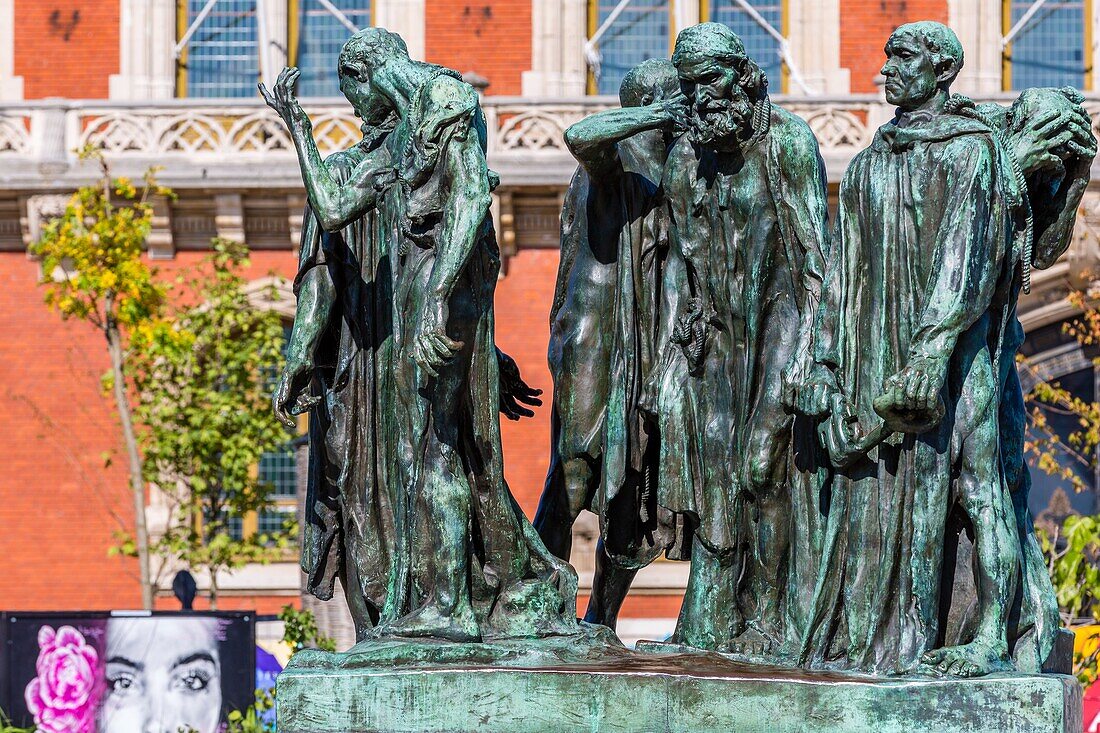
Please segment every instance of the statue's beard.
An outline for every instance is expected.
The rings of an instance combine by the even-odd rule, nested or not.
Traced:
[[[718,147],[736,146],[740,140],[750,137],[753,111],[748,95],[738,87],[732,99],[709,100],[703,105],[698,104],[693,107],[692,118],[692,137],[699,144]]]

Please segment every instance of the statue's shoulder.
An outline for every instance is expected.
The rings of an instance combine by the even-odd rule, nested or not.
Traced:
[[[364,151],[358,145],[346,150],[335,152],[324,158],[324,165],[338,181],[343,182],[365,157]]]
[[[770,131],[784,152],[791,155],[811,154],[817,156],[819,149],[817,139],[808,123],[796,114],[776,105],[772,105],[770,125]]]
[[[478,94],[472,86],[458,78],[449,70],[443,70],[425,83],[422,93],[427,106],[446,109],[456,113],[473,111],[480,106]]]
[[[666,189],[673,190],[686,185],[690,185],[691,176],[688,171],[694,171],[699,165],[698,154],[689,134],[684,133],[672,143],[667,155],[662,182]]]

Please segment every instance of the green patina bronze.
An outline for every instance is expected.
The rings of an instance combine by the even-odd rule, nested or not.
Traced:
[[[959,40],[944,25],[926,22],[900,26],[886,43],[885,90],[898,113],[855,158],[840,187],[838,218],[830,234],[824,168],[810,127],[769,100],[765,76],[730,29],[708,22],[681,32],[671,61],[649,60],[626,75],[619,108],[594,115],[569,128],[565,141],[581,164],[566,194],[549,355],[555,382],[550,470],[533,527],[503,482],[498,413],[518,419],[539,399],[493,342],[493,293],[500,264],[488,205],[496,177],[485,165],[485,124],[476,93],[450,70],[410,60],[401,38],[378,28],[356,33],[339,56],[341,89],[363,121],[363,142],[322,161],[292,89],[298,72],[288,68],[265,97],[291,129],[309,198],[296,287],[299,308],[274,408],[285,419],[308,410],[311,448],[303,562],[310,593],[329,599],[339,578],[356,622],[358,643],[346,653],[300,652],[279,681],[280,731],[484,731],[1073,731],[1080,727],[1080,690],[1064,673],[1071,640],[1064,632],[1027,507],[1030,480],[1023,455],[1025,412],[1014,358],[1023,338],[1015,307],[1033,268],[1049,267],[1066,250],[1097,146],[1080,95],[1070,89],[1028,89],[1012,106],[977,105],[949,90],[964,61]],[[636,571],[661,555],[692,562],[688,588],[673,639],[626,651],[608,629],[575,619],[576,575],[568,563],[572,525],[583,508],[599,514],[601,536],[587,621],[612,627]]]
[[[500,261],[488,205],[495,179],[485,162],[485,123],[476,92],[449,69],[410,60],[400,37],[375,27],[358,33],[346,44],[339,58],[340,88],[364,123],[365,138],[356,147],[322,161],[312,137],[310,121],[292,94],[298,71],[287,68],[265,98],[287,123],[297,149],[309,202],[295,287],[299,299],[286,367],[273,399],[280,415],[309,410],[311,449],[303,563],[311,593],[329,599],[337,577],[345,588],[361,644],[388,637],[443,639],[458,642],[582,634],[574,613],[577,579],[571,567],[548,552],[515,502],[504,481],[499,431],[500,379],[493,334],[493,296]]]
[[[671,348],[672,321],[683,278],[683,264],[669,253],[667,204],[660,185],[667,151],[674,133],[688,123],[675,68],[668,60],[652,59],[629,71],[620,90],[621,108],[594,114],[566,129],[565,140],[580,165],[566,193],[562,217],[561,258],[550,322],[549,366],[554,379],[551,457],[545,488],[533,523],[550,550],[568,561],[574,523],[582,508],[599,514],[601,538],[596,548],[594,583],[585,620],[614,627],[617,615],[636,571],[667,550],[673,558],[682,554],[670,545],[676,536],[654,490],[659,455],[654,426],[642,407],[646,382]]]

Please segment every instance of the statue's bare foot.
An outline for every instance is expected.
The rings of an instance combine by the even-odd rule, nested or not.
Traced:
[[[453,615],[445,616],[431,606],[423,607],[391,624],[378,629],[380,635],[410,637],[426,637],[458,642],[481,642],[480,629],[472,610],[468,607],[457,609]]]
[[[982,676],[993,673],[1009,671],[1013,668],[1006,649],[1001,645],[991,645],[978,639],[968,644],[937,649],[925,653],[922,657],[922,665],[938,673],[966,678]]]
[[[777,632],[754,620],[749,625],[723,645],[722,650],[727,653],[752,657],[759,657],[772,654],[779,646],[779,640]]]

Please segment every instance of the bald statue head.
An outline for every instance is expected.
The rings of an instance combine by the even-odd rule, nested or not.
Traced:
[[[718,23],[703,23],[684,29],[677,37],[672,60],[680,79],[681,88],[692,108],[692,137],[700,144],[726,148],[751,135],[754,104],[767,95],[767,77],[757,64],[750,59],[740,38],[726,26]]]
[[[920,21],[899,26],[891,35],[885,47],[887,61],[880,71],[886,79],[885,91],[888,102],[908,111],[923,108],[938,96],[945,97],[963,65],[963,48],[956,34],[945,25],[931,21]]]
[[[620,86],[619,95],[621,107],[632,107],[645,106],[671,98],[679,91],[679,81],[676,70],[672,63],[665,59],[648,59],[628,70]]]

